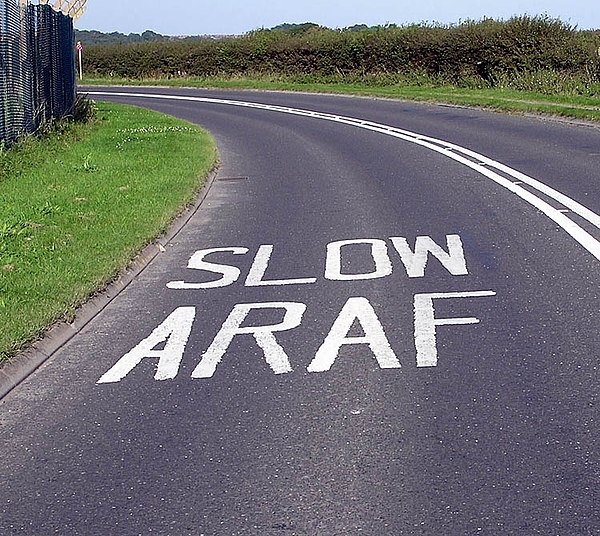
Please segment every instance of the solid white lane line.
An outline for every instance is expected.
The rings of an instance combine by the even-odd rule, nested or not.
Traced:
[[[581,204],[547,185],[512,168],[469,149],[446,141],[386,125],[354,118],[301,109],[249,102],[205,97],[118,92],[92,91],[88,95],[187,101],[258,109],[300,116],[315,118],[348,125],[394,137],[430,149],[470,168],[512,192],[539,210],[556,223],[595,257],[600,261],[600,242],[560,211],[532,193],[520,186],[518,182],[513,182],[488,168],[493,168],[512,177],[557,201],[596,227],[600,229],[600,216]],[[467,156],[479,161],[468,160]],[[479,164],[485,163],[487,168]]]

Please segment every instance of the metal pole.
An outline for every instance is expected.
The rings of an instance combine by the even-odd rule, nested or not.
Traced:
[[[27,20],[29,0],[19,0],[20,32],[18,39],[19,57],[19,66],[13,73],[12,77],[18,77],[18,82],[19,86],[17,99],[20,117],[19,120],[19,135],[31,128],[36,126],[30,124],[28,116],[32,111],[31,107],[32,87],[30,86],[31,80],[30,78],[31,74],[28,69],[28,27]]]

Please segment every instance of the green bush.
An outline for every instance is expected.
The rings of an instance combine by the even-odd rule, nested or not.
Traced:
[[[424,24],[399,27],[393,25],[370,28],[357,27],[345,30],[333,30],[309,24],[254,31],[237,38],[214,40],[188,40],[88,47],[86,62],[90,75],[115,76],[135,79],[144,78],[268,75],[291,77],[307,76],[316,79],[338,76],[369,81],[379,77],[410,77],[467,86],[521,86],[551,92],[565,87],[574,92],[589,92],[600,80],[600,32],[581,31],[559,20],[544,16],[536,17],[522,16],[503,21],[487,19],[447,26]]]

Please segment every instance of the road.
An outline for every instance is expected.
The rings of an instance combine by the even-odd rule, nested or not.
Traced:
[[[210,130],[218,142],[221,167],[197,214],[133,283],[73,339],[0,402],[3,483],[0,489],[0,534],[51,535],[480,535],[600,535],[599,363],[600,129],[593,127],[451,107],[322,95],[145,88],[107,88],[96,98],[145,106],[192,121]]]

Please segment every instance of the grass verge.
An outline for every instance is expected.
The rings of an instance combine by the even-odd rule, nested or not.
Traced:
[[[90,124],[72,126],[44,138],[27,140],[0,154],[0,332],[0,363],[20,351],[56,321],[72,318],[75,308],[115,277],[132,259],[141,248],[164,230],[185,204],[191,202],[216,160],[215,143],[207,133],[188,123],[147,110],[99,102],[96,120]]]
[[[358,95],[472,106],[514,113],[531,113],[551,115],[590,121],[600,121],[600,98],[571,95],[551,95],[540,93],[497,88],[464,88],[453,86],[432,86],[393,84],[387,85],[376,85],[372,83],[348,82],[339,81],[335,83],[270,79],[257,79],[240,77],[226,78],[181,78],[137,80],[136,79],[110,78],[88,78],[82,83],[92,85],[159,85],[171,87],[185,87],[300,91]]]

